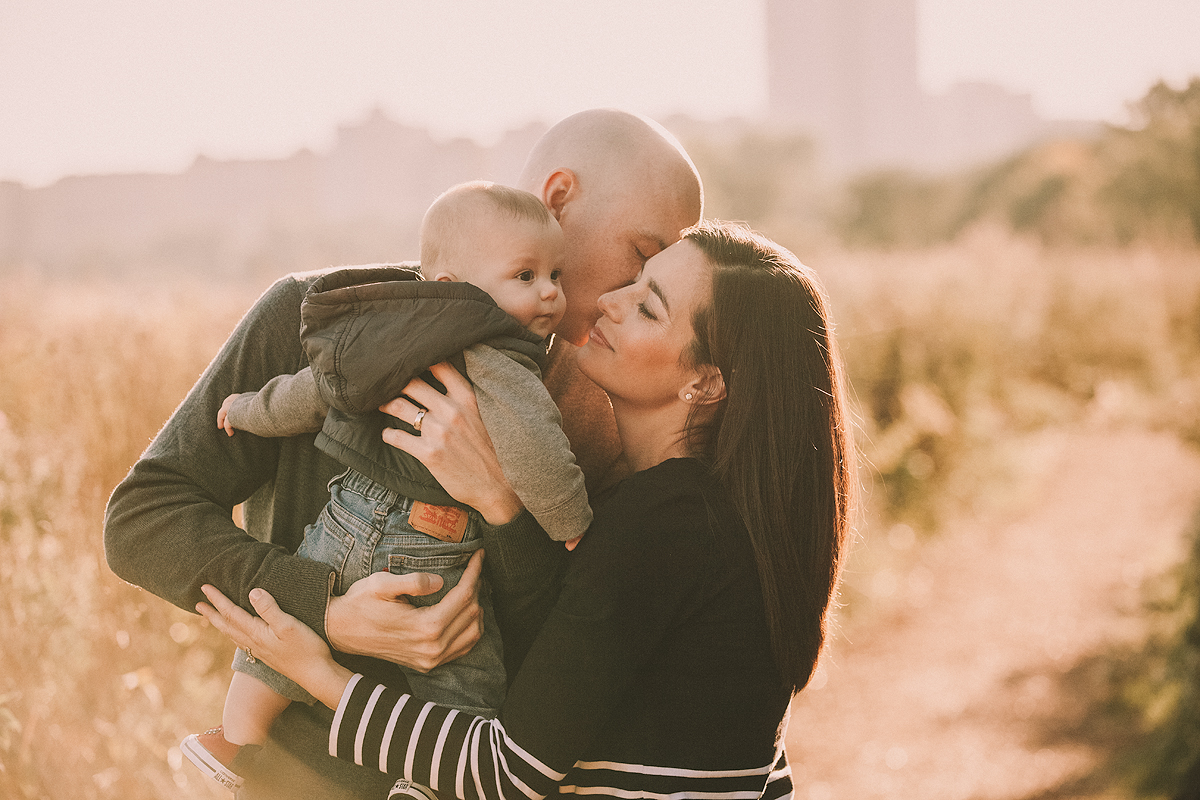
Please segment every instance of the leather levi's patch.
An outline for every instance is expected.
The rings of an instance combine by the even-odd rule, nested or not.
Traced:
[[[449,506],[437,506],[414,500],[410,511],[409,524],[416,530],[446,542],[458,543],[462,541],[468,521],[468,513],[460,508]]]

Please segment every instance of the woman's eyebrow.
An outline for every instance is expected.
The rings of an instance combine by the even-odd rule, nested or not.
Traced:
[[[670,314],[670,307],[665,295],[660,285],[653,279],[649,279],[648,284],[649,290],[658,296],[668,314]]]

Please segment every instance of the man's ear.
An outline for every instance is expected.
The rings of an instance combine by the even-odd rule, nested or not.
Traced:
[[[452,273],[443,271],[436,274],[433,280],[436,281],[458,282],[458,278]]]
[[[553,171],[543,184],[541,198],[543,202],[555,218],[559,219],[567,203],[574,199],[578,195],[579,189],[578,179],[574,172],[566,168]]]
[[[705,404],[718,402],[726,397],[726,389],[722,374],[716,366],[708,364],[697,368],[692,379],[680,390],[679,397],[685,402],[691,404]]]

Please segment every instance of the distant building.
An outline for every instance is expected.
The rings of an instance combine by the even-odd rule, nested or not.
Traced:
[[[767,0],[768,88],[770,117],[774,120],[810,133],[815,138],[822,162],[839,173],[891,166],[941,170],[1001,156],[1035,140],[1048,126],[1034,111],[1029,97],[989,84],[975,83],[956,86],[944,95],[933,96],[921,90],[918,71],[917,0]]]
[[[63,277],[93,274],[145,274],[259,277],[338,264],[416,258],[419,223],[429,202],[452,184],[482,178],[514,183],[529,149],[546,128],[535,124],[507,133],[496,145],[486,148],[468,139],[436,140],[423,130],[405,126],[376,111],[360,122],[339,127],[333,147],[325,154],[302,150],[284,159],[216,160],[201,155],[180,174],[119,174],[66,177],[47,187],[29,188],[14,182],[0,182],[0,272],[20,266]]]

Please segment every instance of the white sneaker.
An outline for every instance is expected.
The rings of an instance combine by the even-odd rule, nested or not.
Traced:
[[[225,740],[222,728],[218,727],[209,730],[202,734],[191,734],[180,743],[180,751],[206,775],[235,793],[244,780],[229,768],[229,764],[242,748]]]
[[[430,788],[402,778],[395,783],[388,794],[388,800],[439,800],[437,796]]]

